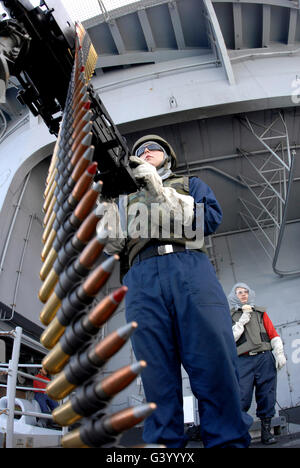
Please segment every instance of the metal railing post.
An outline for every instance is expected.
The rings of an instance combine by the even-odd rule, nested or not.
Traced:
[[[21,341],[22,329],[21,327],[17,327],[14,332],[14,341],[12,354],[12,358],[9,362],[10,366],[9,365],[7,384],[7,400],[8,412],[6,434],[6,448],[13,448],[14,432],[14,413],[16,392],[16,388],[18,367],[20,350]]]

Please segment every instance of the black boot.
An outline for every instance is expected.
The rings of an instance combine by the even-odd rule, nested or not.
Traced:
[[[261,442],[265,445],[269,445],[274,444],[277,442],[271,432],[271,418],[263,418],[265,419],[261,419]]]

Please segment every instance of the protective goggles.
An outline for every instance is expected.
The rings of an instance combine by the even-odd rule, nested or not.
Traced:
[[[148,142],[139,147],[135,152],[135,155],[138,157],[142,156],[144,153],[146,149],[146,148],[151,151],[152,149],[152,151],[156,150],[157,151],[161,151],[165,152],[165,151],[159,144],[152,142]]]
[[[236,296],[237,295],[249,294],[249,291],[245,289],[243,290],[239,290],[236,292]]]

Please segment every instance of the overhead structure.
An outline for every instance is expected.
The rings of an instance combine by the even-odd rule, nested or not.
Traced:
[[[204,6],[206,10],[207,16],[207,20],[209,25],[209,29],[212,47],[214,47],[216,51],[216,55],[219,57],[224,69],[226,73],[227,78],[230,85],[235,85],[235,80],[233,71],[224,40],[218,20],[211,0],[203,0]]]
[[[240,199],[243,209],[239,214],[256,237],[268,256],[271,258],[273,270],[278,274],[284,276],[300,275],[300,270],[281,271],[276,267],[286,224],[287,216],[294,173],[296,150],[291,151],[287,126],[283,115],[280,111],[274,118],[270,125],[264,127],[261,123],[250,120],[248,116],[241,117],[240,121],[252,134],[268,152],[263,158],[254,160],[252,153],[244,149],[237,149],[247,161],[252,169],[250,178],[240,173],[240,178],[252,194],[253,200]],[[270,248],[266,248],[265,240]],[[254,225],[259,230],[253,229]]]

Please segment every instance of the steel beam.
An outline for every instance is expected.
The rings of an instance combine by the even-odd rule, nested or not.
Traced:
[[[228,81],[230,85],[235,85],[235,79],[233,71],[225,43],[218,20],[211,0],[203,0],[203,3],[206,10],[207,16],[211,29],[217,50],[218,50],[219,56],[226,74]]]
[[[274,272],[281,276],[294,276],[300,274],[300,270],[279,270],[276,266],[280,250],[287,219],[288,206],[290,197],[290,193],[293,180],[294,158],[296,153],[290,149],[288,131],[283,115],[280,111],[277,117],[267,126],[260,123],[251,121],[247,116],[240,117],[240,121],[264,147],[268,150],[269,154],[262,162],[248,157],[249,155],[253,156],[251,152],[239,149],[240,154],[244,157],[258,179],[261,190],[257,191],[250,184],[245,175],[240,174],[240,178],[248,188],[254,203],[250,200],[240,199],[244,209],[240,214],[242,219],[257,237],[254,231],[253,224],[264,236],[272,250],[272,267]],[[260,239],[258,239],[268,256],[270,256],[269,252],[265,247]],[[273,148],[269,145],[275,141],[277,145]],[[262,218],[263,213],[267,217]],[[281,128],[275,126],[279,124]]]

